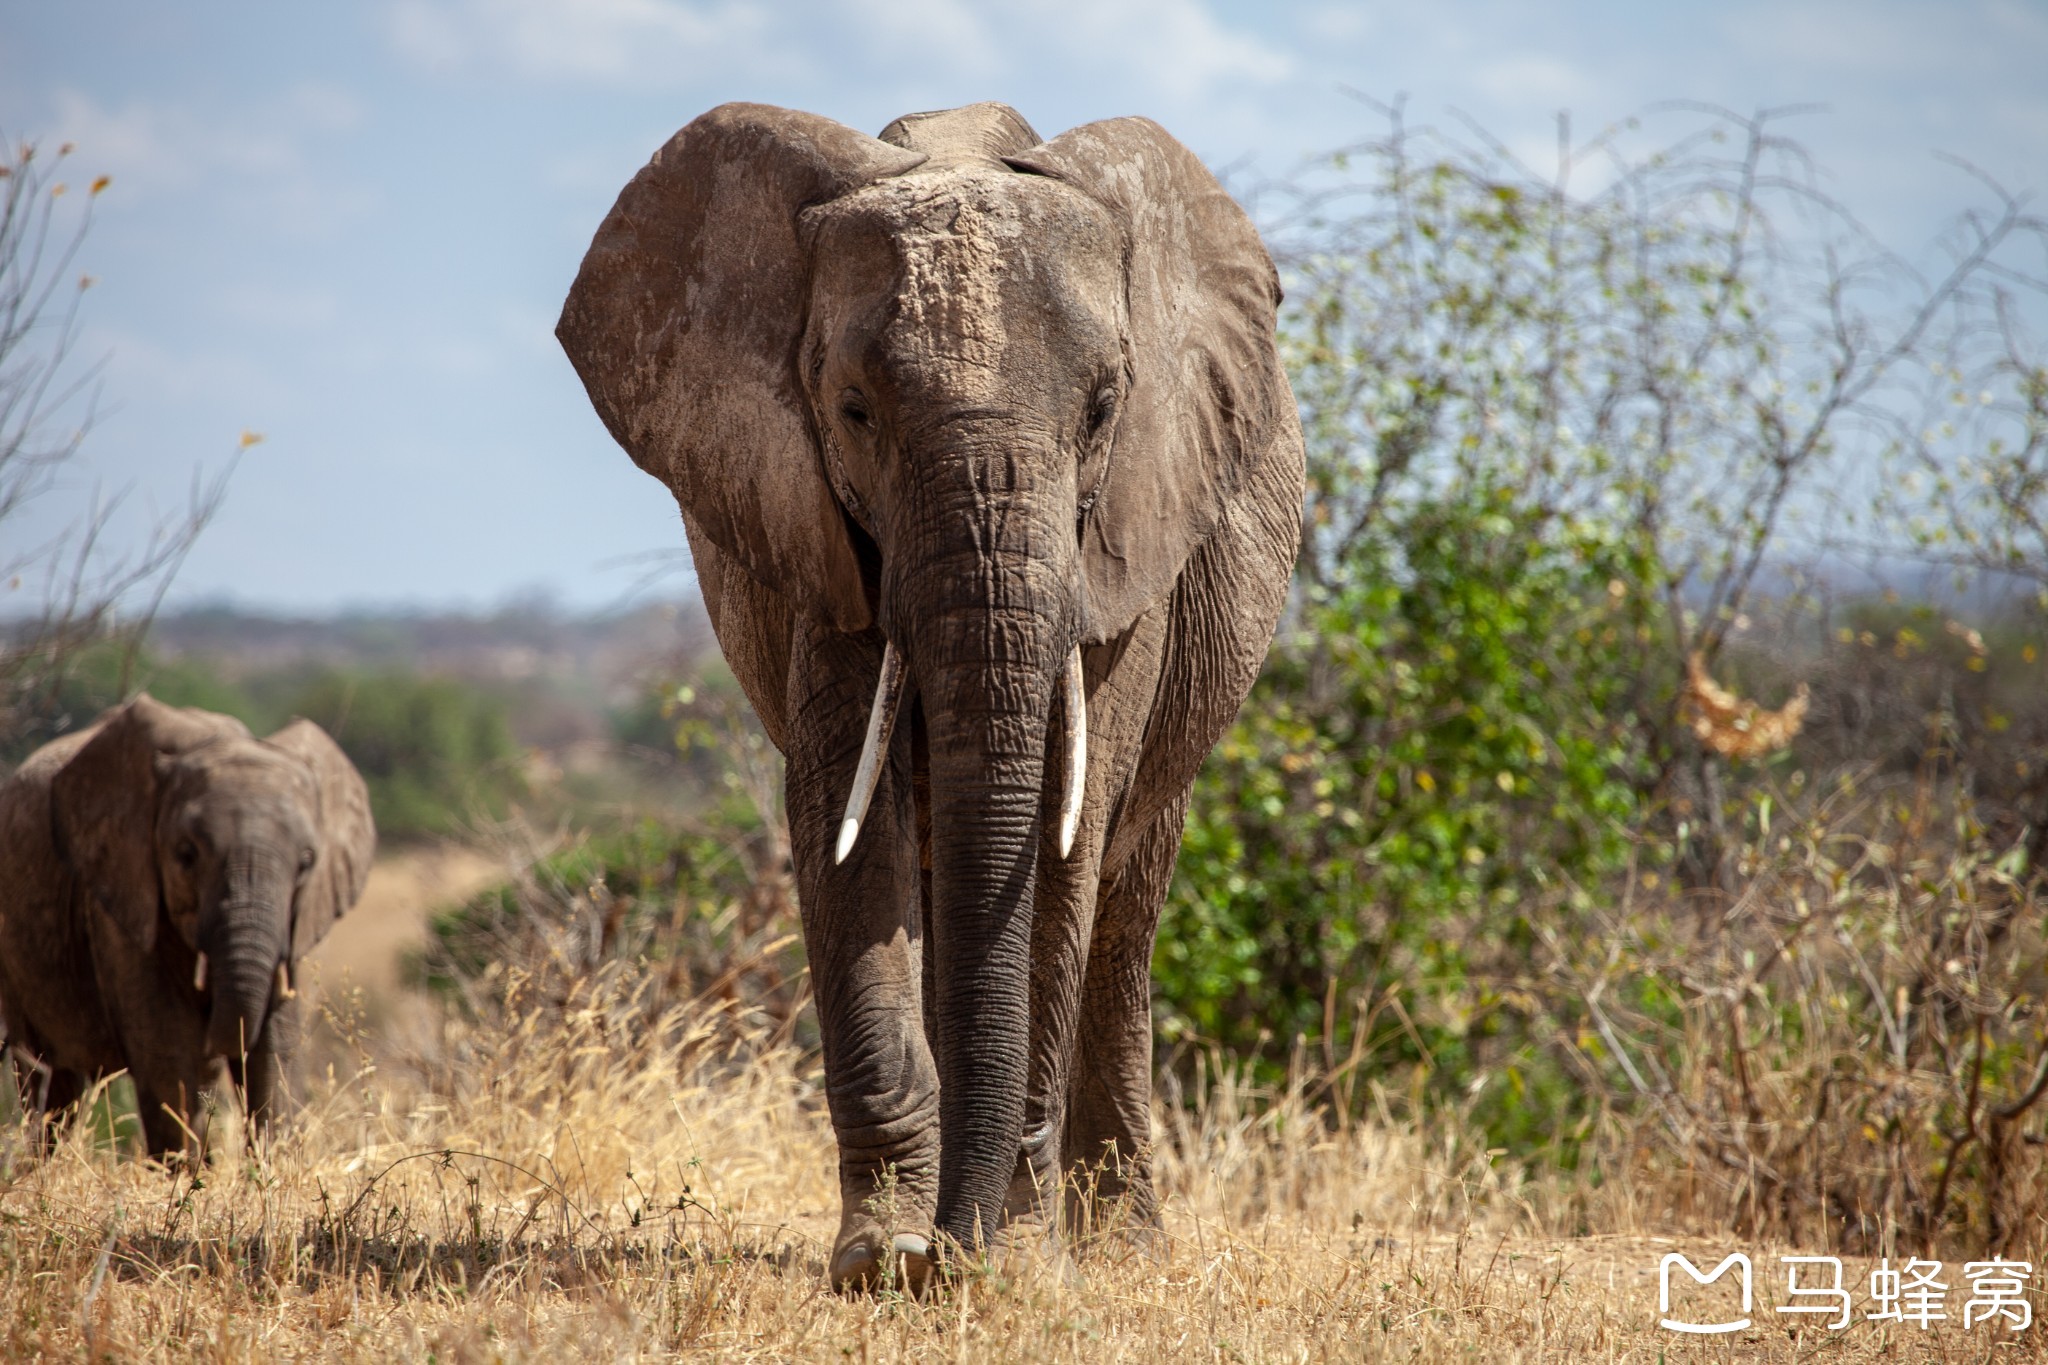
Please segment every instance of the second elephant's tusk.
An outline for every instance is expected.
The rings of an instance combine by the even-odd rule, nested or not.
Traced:
[[[289,1001],[296,998],[296,992],[293,988],[288,963],[279,961],[276,971],[276,998],[281,1001]]]
[[[200,952],[197,957],[193,979],[193,986],[196,991],[203,992],[206,988],[208,973],[208,958],[205,952]]]
[[[879,779],[880,767],[892,736],[902,692],[905,672],[901,655],[891,642],[885,645],[879,679],[866,730],[863,747],[837,840],[835,864],[844,862],[855,843]]]
[[[1087,767],[1087,722],[1082,657],[1080,648],[1077,644],[1070,654],[1063,672],[1064,712],[1066,718],[1068,745],[1066,778],[1059,821],[1059,853],[1063,859],[1069,856],[1079,824],[1085,791]]]

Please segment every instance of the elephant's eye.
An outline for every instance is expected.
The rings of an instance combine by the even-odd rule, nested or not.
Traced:
[[[175,851],[175,856],[179,864],[188,869],[195,865],[198,858],[198,850],[194,842],[188,839],[180,842]]]
[[[310,870],[316,859],[316,852],[309,847],[301,850],[298,861],[298,870],[302,874]]]
[[[872,411],[865,397],[856,390],[848,390],[841,398],[840,411],[843,418],[853,427],[863,430],[869,429],[873,423]]]
[[[1087,417],[1086,434],[1091,438],[1100,434],[1110,423],[1116,412],[1118,396],[1117,390],[1111,385],[1098,390],[1091,401]]]

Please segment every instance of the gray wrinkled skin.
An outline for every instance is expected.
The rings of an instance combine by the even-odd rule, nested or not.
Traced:
[[[207,1117],[200,1103],[224,1061],[259,1130],[276,1117],[279,1070],[298,1040],[298,1004],[279,989],[279,964],[289,972],[361,893],[376,840],[363,782],[334,742],[311,721],[298,720],[260,741],[231,717],[162,705],[146,694],[35,752],[0,788],[0,1012],[24,1109],[53,1120],[98,1078],[125,1068],[132,1076],[148,1150],[153,1157],[202,1148]],[[204,989],[194,983],[201,952],[209,959]]]
[[[876,140],[813,114],[739,103],[712,110],[678,133],[628,185],[594,237],[557,330],[598,411],[628,454],[677,497],[711,618],[728,661],[787,761],[788,813],[840,1163],[844,1215],[829,1270],[836,1285],[872,1284],[898,1234],[932,1234],[967,1248],[998,1243],[1013,1223],[1056,1226],[1064,1177],[1151,1220],[1149,960],[1193,778],[1254,680],[1284,601],[1299,534],[1304,458],[1294,404],[1273,344],[1278,278],[1248,219],[1193,156],[1149,120],[1110,119],[1043,142],[1013,110],[992,103],[898,120]],[[860,840],[842,866],[831,857],[887,639],[904,655],[908,694]],[[1083,647],[1089,745],[1082,823],[1071,857],[1059,857],[1054,830],[1065,755],[1058,672],[1075,644]]]

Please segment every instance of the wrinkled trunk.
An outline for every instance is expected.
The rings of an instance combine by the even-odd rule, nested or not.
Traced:
[[[254,1050],[269,1016],[279,963],[284,959],[294,881],[284,861],[261,850],[236,850],[227,858],[222,899],[210,923],[202,927],[200,948],[208,954],[212,1005],[209,1020],[210,1047],[221,1055],[236,1059]]]
[[[1063,538],[1057,510],[1051,516],[1020,488],[1017,463],[999,454],[967,466],[953,497],[934,495],[938,552],[892,568],[908,664],[916,679],[929,750],[932,924],[940,1096],[941,1155],[937,1229],[968,1249],[986,1245],[994,1232],[1017,1159],[1024,1118],[1028,1060],[1031,920],[1041,833],[1047,726],[1059,671],[1078,629],[1070,509]]]

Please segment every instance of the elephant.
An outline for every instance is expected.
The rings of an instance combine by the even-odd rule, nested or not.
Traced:
[[[362,892],[377,840],[364,782],[335,742],[313,722],[299,718],[261,741],[232,716],[164,705],[145,693],[35,751],[0,788],[0,1005],[23,1109],[38,1120],[38,1145],[48,1144],[51,1121],[81,1098],[90,1082],[124,1068],[133,1080],[146,1150],[157,1159],[195,1157],[204,1151],[207,1094],[223,1061],[250,1114],[252,1139],[278,1116],[280,1073],[299,1039],[296,966]]]
[[[1285,604],[1300,533],[1305,473],[1300,422],[1275,341],[1280,278],[1250,219],[1192,153],[1149,119],[1111,118],[1043,141],[1014,109],[994,102],[902,117],[874,138],[812,113],[736,102],[685,125],[629,182],[594,233],[556,332],[609,434],[676,498],[715,638],[784,762],[786,812],[839,1166],[841,1220],[825,1269],[833,1288],[924,1287],[1008,1246],[1048,1245],[1121,1203],[1136,1229],[1157,1225],[1150,1164],[1151,954],[1196,772],[1250,690]]]

